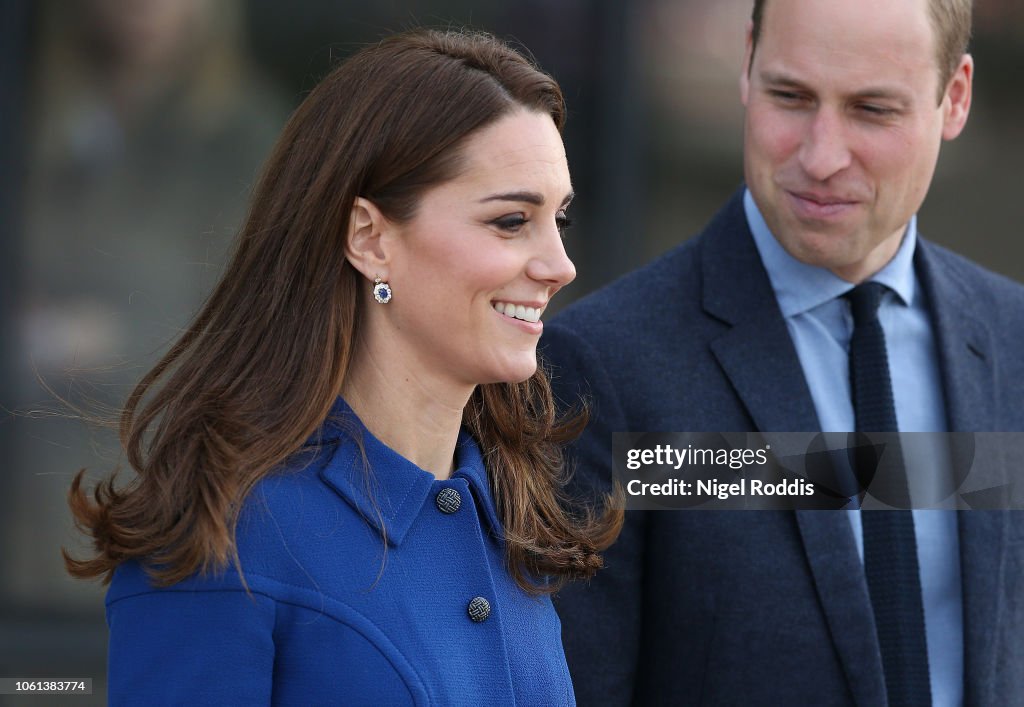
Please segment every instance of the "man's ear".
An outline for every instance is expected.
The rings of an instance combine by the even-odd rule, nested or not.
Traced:
[[[390,263],[386,235],[392,225],[374,203],[362,197],[356,197],[350,215],[348,231],[346,235],[345,252],[347,259],[353,267],[371,281],[378,276],[383,280],[388,280],[388,267]]]
[[[970,109],[972,98],[972,88],[974,64],[971,55],[964,54],[949,82],[943,100],[944,120],[942,136],[946,140],[951,140],[957,137],[962,131],[966,123]]]
[[[745,107],[748,102],[750,87],[750,78],[751,64],[753,56],[753,24],[752,20],[748,20],[746,30],[746,35],[745,50],[740,79],[741,102]]]

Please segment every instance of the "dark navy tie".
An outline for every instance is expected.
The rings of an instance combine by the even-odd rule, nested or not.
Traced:
[[[910,510],[870,510],[862,512],[864,561],[865,573],[874,613],[890,707],[931,705],[928,659],[923,606],[913,518]],[[850,303],[854,324],[849,353],[851,388],[857,432],[898,432],[884,333],[878,318],[878,308],[886,286],[868,281],[856,287],[846,295]],[[907,497],[905,468],[897,448],[889,450],[889,458],[896,460],[884,467],[885,482],[890,488],[894,485]],[[860,457],[857,463],[876,463],[872,455]],[[864,478],[872,478],[875,469],[857,471]]]

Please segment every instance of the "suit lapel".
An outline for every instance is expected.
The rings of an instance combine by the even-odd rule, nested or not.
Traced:
[[[820,430],[820,426],[799,360],[746,221],[740,195],[733,199],[708,229],[714,236],[705,240],[702,253],[703,307],[707,313],[732,327],[710,343],[712,351],[759,430],[777,432]]]
[[[965,705],[986,705],[995,703],[986,690],[992,683],[991,676],[995,668],[998,627],[1006,590],[1003,583],[1004,553],[1009,516],[1005,511],[959,511],[958,516],[960,535],[960,555],[963,597]]]
[[[984,305],[955,269],[944,262],[934,246],[920,239],[915,259],[918,276],[926,295],[935,334],[947,410],[947,421],[951,432],[991,431],[998,429],[992,416],[995,400],[994,353],[991,334],[986,322],[988,318]]]
[[[946,402],[949,429],[954,432],[997,431],[1001,428],[993,413],[996,407],[995,350],[986,320],[985,303],[936,247],[920,241],[916,259],[917,271],[926,293],[934,327]],[[968,511],[958,513],[963,594],[965,695],[967,705],[991,704],[991,700],[984,691],[995,665],[995,636],[1004,597],[1002,578],[1008,517],[1002,512]]]
[[[844,512],[830,511],[797,511],[796,516],[808,560],[820,600],[855,703],[863,707],[885,704],[887,700],[877,635],[874,630],[874,616],[861,562],[858,556],[849,520]]]
[[[710,237],[704,240],[702,260],[704,310],[710,315],[732,326],[711,343],[711,350],[760,432],[817,431],[821,428],[799,359],[745,219],[740,191],[709,227]],[[869,597],[848,519],[841,513],[822,511],[796,511],[796,520],[821,605],[852,694],[858,705],[884,704],[885,698],[880,656]]]

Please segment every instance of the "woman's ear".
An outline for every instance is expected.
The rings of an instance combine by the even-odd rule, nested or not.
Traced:
[[[346,258],[354,268],[370,280],[379,277],[386,281],[390,260],[385,236],[391,225],[381,211],[370,201],[362,197],[356,197],[351,211],[345,247]]]

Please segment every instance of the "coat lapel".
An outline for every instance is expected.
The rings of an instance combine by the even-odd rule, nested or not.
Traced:
[[[920,242],[916,259],[917,270],[928,300],[935,332],[945,395],[949,430],[955,432],[1000,431],[1000,422],[993,417],[996,408],[995,351],[987,321],[985,302],[941,251],[931,244]],[[1002,580],[1008,519],[1004,512],[968,511],[958,513],[963,594],[965,695],[967,705],[992,704],[985,690],[995,666],[995,637],[1005,593]]]
[[[712,351],[759,431],[774,432],[820,431],[820,425],[799,359],[745,219],[740,191],[709,227],[710,237],[704,240],[702,259],[704,310],[731,327],[711,343]],[[824,511],[796,511],[796,519],[821,605],[852,693],[857,705],[885,704],[885,690],[870,601],[848,520],[843,513]]]
[[[946,402],[949,430],[955,432],[993,431],[998,429],[993,413],[996,397],[992,337],[986,322],[988,318],[985,304],[956,270],[944,261],[935,246],[919,238],[915,261],[918,276],[926,295],[935,334]]]
[[[1005,560],[1005,546],[1009,517],[1006,511],[959,511],[958,515],[960,534],[960,553],[963,599],[965,704],[972,706],[995,704],[998,700],[988,694],[987,689],[993,682],[991,677],[995,668],[998,627],[1006,592],[1003,576]]]
[[[702,253],[703,307],[708,314],[732,326],[710,344],[712,351],[759,430],[775,432],[816,431],[820,426],[801,366],[745,218],[741,194],[734,198],[709,227],[712,237],[705,240]]]
[[[820,601],[825,612],[830,632],[840,658],[854,702],[861,707],[885,704],[887,699],[879,647],[874,627],[874,616],[861,562],[858,556],[849,520],[843,511],[796,511],[797,521]]]

